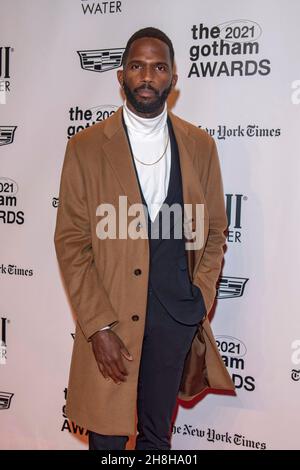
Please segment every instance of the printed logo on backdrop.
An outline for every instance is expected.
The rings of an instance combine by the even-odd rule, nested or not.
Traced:
[[[249,278],[242,278],[226,276],[221,276],[218,281],[217,286],[217,299],[223,299],[241,297],[244,292],[245,286]]]
[[[11,321],[4,317],[1,317],[0,320],[1,320],[0,327],[0,365],[5,365],[7,361],[7,327],[10,322]]]
[[[226,208],[227,218],[228,222],[227,237],[227,241],[233,243],[242,243],[242,218],[243,202],[248,201],[248,196],[241,194],[225,194]]]
[[[223,335],[216,335],[216,342],[221,355],[224,362],[227,368],[231,370],[231,376],[236,388],[238,389],[242,389],[248,392],[253,392],[255,389],[255,379],[252,373],[251,375],[247,369],[247,348],[245,343],[241,340],[237,338],[229,336]]]
[[[88,430],[75,424],[74,422],[69,420],[66,415],[65,412],[65,405],[66,407],[65,403],[62,408],[62,415],[64,420],[61,429],[61,431],[68,431],[69,433],[78,435],[83,436],[87,436],[88,434]],[[64,398],[66,401],[67,397],[67,388],[65,388],[64,391]]]
[[[83,109],[78,106],[74,106],[69,109],[69,115],[70,123],[67,130],[67,135],[68,139],[74,135],[78,132],[82,130],[106,119],[112,115],[118,108],[118,106],[109,104],[105,104],[90,108]]]
[[[103,49],[91,50],[77,51],[80,59],[81,68],[88,71],[97,72],[105,72],[117,68],[121,65],[122,58],[125,48],[113,48],[111,49]]]
[[[297,339],[292,342],[291,346],[292,350],[291,361],[293,365],[292,367],[293,367],[291,371],[291,379],[295,382],[299,382],[300,380],[300,339]]]
[[[300,103],[300,80],[294,80],[291,85],[291,87],[293,91],[291,95],[291,100],[292,104],[297,105],[299,105]]]
[[[173,425],[172,432],[173,435],[187,436],[189,438],[195,438],[204,440],[212,444],[216,444],[223,443],[228,445],[228,447],[239,449],[244,448],[250,449],[263,450],[267,449],[267,446],[265,442],[260,442],[245,436],[244,434],[238,433],[234,433],[226,431],[224,432],[220,432],[213,428],[208,428],[204,429],[185,423],[180,425]]]
[[[7,95],[11,90],[11,55],[15,48],[8,46],[0,46],[0,104],[6,104],[6,99]]]
[[[84,15],[89,14],[99,14],[103,15],[106,14],[110,14],[121,13],[122,1],[118,0],[114,1],[111,1],[97,2],[89,0],[81,0],[81,3],[82,11]]]
[[[216,25],[208,25],[204,23],[194,24],[190,29],[193,42],[190,47],[189,52],[189,68],[187,78],[201,78],[222,77],[224,78],[237,77],[265,76],[270,74],[271,70],[271,62],[265,55],[263,44],[263,29],[257,22],[245,19],[236,19]]]
[[[17,197],[18,189],[18,184],[13,180],[9,178],[5,177],[0,177],[0,223],[9,225],[13,224],[22,225],[24,222],[24,212],[16,209],[18,201]]]
[[[219,125],[214,128],[203,127],[203,129],[213,137],[217,138],[219,140],[223,140],[235,138],[275,138],[281,136],[282,130],[281,128],[269,127],[264,127],[257,124],[252,123],[244,126],[239,124],[235,127],[230,127],[225,124]],[[200,125],[197,127],[202,128],[202,126]]]
[[[14,264],[6,264],[6,265],[2,263],[0,266],[0,275],[19,276],[29,277],[33,276],[33,269],[26,268],[18,266]]]
[[[17,126],[0,126],[0,146],[5,145],[7,145],[13,143],[14,139],[15,131],[17,128]]]
[[[14,393],[0,391],[0,410],[6,410],[10,408],[12,398],[14,395]]]

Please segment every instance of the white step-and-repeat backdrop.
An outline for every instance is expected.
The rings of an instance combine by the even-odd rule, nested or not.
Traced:
[[[0,304],[0,449],[87,449],[86,430],[66,419],[64,409],[74,330],[74,322],[58,269],[53,240],[57,209],[60,175],[67,139],[82,129],[106,118],[123,103],[115,73],[130,34],[143,27],[155,26],[167,33],[173,42],[179,81],[171,102],[173,112],[208,131],[216,139],[222,168],[229,224],[228,241],[224,266],[218,287],[218,302],[212,324],[222,355],[237,387],[237,397],[209,394],[191,410],[180,406],[173,431],[173,449],[299,449],[300,335],[299,304],[299,186],[300,36],[299,32],[300,2],[296,0],[209,1],[189,0],[120,0],[100,2],[89,0],[0,0],[0,210],[1,249],[0,270],[1,291]],[[114,60],[106,64],[105,54],[114,52]]]

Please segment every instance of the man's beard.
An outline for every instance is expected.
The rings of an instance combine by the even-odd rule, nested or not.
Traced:
[[[123,87],[125,95],[128,101],[133,107],[137,112],[144,114],[151,114],[157,112],[165,103],[170,92],[172,88],[172,82],[159,96],[159,92],[149,85],[145,85],[137,88],[132,92],[129,88],[124,79],[123,83]],[[135,96],[135,93],[140,90],[144,90],[145,89],[152,90],[155,95],[155,99],[148,103],[146,102],[138,101]]]

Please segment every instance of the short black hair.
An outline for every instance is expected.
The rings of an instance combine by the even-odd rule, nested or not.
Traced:
[[[156,28],[152,27],[147,27],[142,29],[141,29],[136,32],[130,37],[128,41],[122,57],[122,64],[123,68],[126,63],[131,45],[135,40],[147,37],[156,38],[160,40],[165,43],[169,47],[171,63],[173,67],[174,61],[174,50],[173,45],[169,37],[162,31]]]

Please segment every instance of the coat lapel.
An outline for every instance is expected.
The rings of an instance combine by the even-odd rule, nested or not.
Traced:
[[[139,203],[142,204],[138,183],[135,172],[128,142],[122,123],[122,105],[112,117],[105,121],[105,134],[109,140],[102,146],[105,154],[109,161],[124,192],[128,199],[129,204]]]

